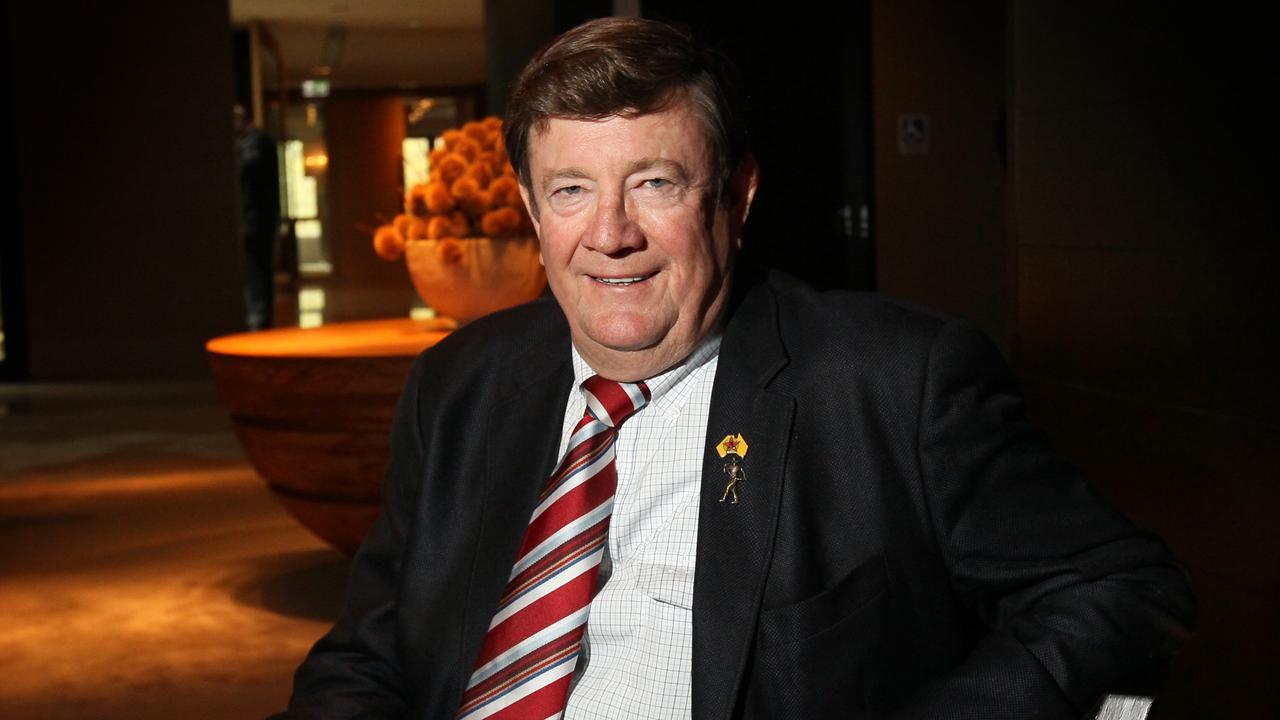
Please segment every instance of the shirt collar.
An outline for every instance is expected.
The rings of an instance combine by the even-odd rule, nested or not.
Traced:
[[[665,392],[678,384],[696,370],[717,356],[722,336],[723,323],[718,323],[713,329],[684,360],[665,371],[644,380],[651,393],[650,407],[654,404]],[[574,387],[580,387],[584,381],[596,373],[581,356],[576,347],[571,342],[571,350],[574,375]]]

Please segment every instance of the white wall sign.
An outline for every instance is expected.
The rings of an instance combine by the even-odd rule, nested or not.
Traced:
[[[897,115],[897,140],[898,154],[904,156],[927,155],[929,151],[930,138],[929,119],[928,114],[918,113],[906,113]]]

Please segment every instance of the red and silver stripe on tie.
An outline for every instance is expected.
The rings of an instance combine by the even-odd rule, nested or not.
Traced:
[[[645,383],[619,383],[594,376],[582,383],[587,410],[571,435],[566,454],[549,479],[534,510],[503,595],[498,604],[456,718],[468,720],[548,720],[559,717],[565,706],[569,684],[578,657],[590,603],[604,550],[617,480],[613,454],[618,426],[647,403],[651,394]]]

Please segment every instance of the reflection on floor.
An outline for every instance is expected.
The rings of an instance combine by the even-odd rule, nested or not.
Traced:
[[[191,720],[262,717],[284,707],[294,667],[336,615],[347,570],[346,559],[313,538],[276,505],[243,458],[210,384],[148,384],[144,385],[0,385],[0,678],[0,715],[9,720],[33,718],[172,719]]]

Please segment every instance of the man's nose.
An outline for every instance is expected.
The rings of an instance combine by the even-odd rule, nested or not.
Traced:
[[[623,195],[600,196],[594,214],[583,244],[590,249],[605,254],[612,255],[642,247],[644,242],[644,235],[631,216],[631,212]]]

